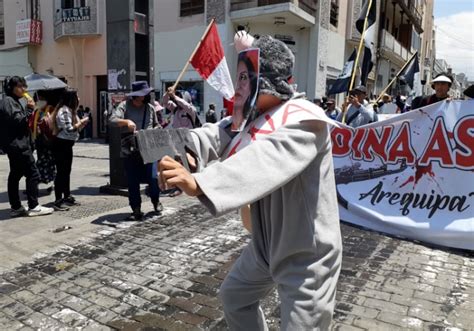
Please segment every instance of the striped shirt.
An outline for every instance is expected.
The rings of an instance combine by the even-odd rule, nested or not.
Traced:
[[[66,106],[62,106],[58,111],[56,119],[56,123],[58,127],[59,131],[57,137],[62,139],[69,140],[77,141],[79,137],[79,131],[73,127],[73,117],[71,109]],[[79,119],[76,114],[77,122]]]

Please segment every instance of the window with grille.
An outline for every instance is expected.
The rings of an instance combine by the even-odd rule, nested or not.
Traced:
[[[338,25],[339,4],[339,0],[331,0],[330,19],[330,23],[335,27],[339,26]]]
[[[181,0],[180,3],[180,15],[181,17],[194,15],[204,13],[204,0]]]

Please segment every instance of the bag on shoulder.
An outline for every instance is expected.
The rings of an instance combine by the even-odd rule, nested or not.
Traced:
[[[187,118],[190,120],[193,126],[193,128],[197,128],[202,127],[202,124],[197,113],[195,115],[195,120],[193,121],[192,117],[187,112],[186,114]]]

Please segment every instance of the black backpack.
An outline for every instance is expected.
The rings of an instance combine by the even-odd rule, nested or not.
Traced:
[[[191,115],[190,116],[187,112],[186,115],[189,120],[190,120],[193,126],[193,128],[197,128],[202,127],[202,124],[197,113],[195,115],[195,121],[193,121]]]

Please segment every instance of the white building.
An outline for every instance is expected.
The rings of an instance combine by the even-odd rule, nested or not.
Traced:
[[[233,77],[235,73],[237,56],[233,43],[233,37],[238,25],[245,25],[252,34],[269,35],[282,40],[292,49],[296,57],[294,76],[299,91],[305,91],[309,99],[326,95],[327,87],[327,80],[335,79],[342,69],[344,64],[346,20],[347,10],[346,1],[340,9],[338,0],[200,0],[161,0],[155,4],[155,88],[161,91],[173,84],[202,35],[208,22],[215,16],[229,68]],[[209,103],[216,103],[218,111],[223,106],[222,99],[217,92],[204,82],[197,72],[189,67],[180,84],[185,89],[190,90],[195,97],[196,104],[200,109],[207,110]]]

